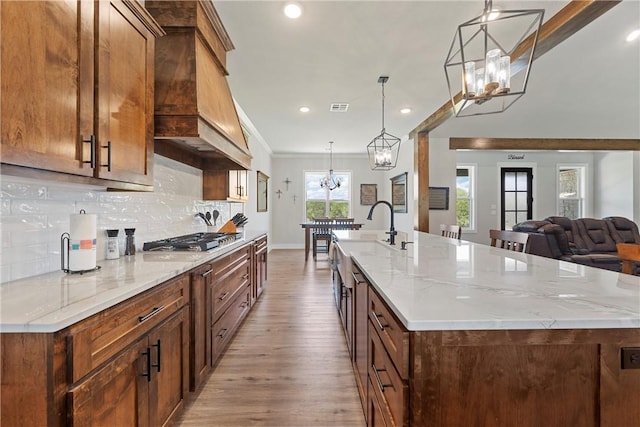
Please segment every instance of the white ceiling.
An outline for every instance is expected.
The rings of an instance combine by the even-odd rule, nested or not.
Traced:
[[[480,14],[484,1],[303,1],[303,16],[297,20],[287,19],[282,12],[285,1],[215,1],[215,6],[236,48],[228,54],[229,83],[235,99],[274,154],[295,153],[325,153],[332,140],[334,153],[364,153],[369,142],[380,133],[382,126],[381,86],[377,81],[380,75],[389,75],[389,81],[385,85],[385,128],[388,133],[403,138],[449,98],[444,71],[444,62],[457,25]],[[432,136],[561,137],[590,138],[640,138],[640,42],[627,43],[623,40],[631,30],[640,27],[640,1],[626,0],[536,61],[533,65],[526,94],[505,113],[465,118],[453,118],[433,132]],[[495,1],[493,6],[504,9],[545,8],[545,21],[566,5],[566,1]],[[347,113],[329,112],[329,105],[335,102],[346,102],[351,105]],[[401,107],[412,107],[412,114],[400,115]],[[302,114],[297,109],[303,105],[310,107],[311,113]]]

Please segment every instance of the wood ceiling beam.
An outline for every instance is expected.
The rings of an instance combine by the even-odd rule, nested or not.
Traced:
[[[620,0],[573,0],[566,6],[542,25],[533,59],[535,60],[561,43],[575,33],[622,1]],[[414,139],[418,132],[429,132],[436,128],[453,116],[455,109],[450,99],[443,105],[414,129],[410,134],[410,138]],[[533,37],[527,37],[514,51],[512,62],[516,64],[526,59],[533,45]],[[462,101],[462,93],[460,92],[454,96],[455,105],[459,105]]]
[[[574,150],[597,151],[640,151],[640,139],[571,139],[549,138],[542,139],[536,138],[449,138],[449,148],[452,150],[467,149],[472,150]]]

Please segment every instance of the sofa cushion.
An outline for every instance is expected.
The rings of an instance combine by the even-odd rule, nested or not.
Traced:
[[[575,225],[574,221],[567,217],[561,216],[551,216],[544,219],[563,228],[565,234],[567,247],[569,248],[571,252],[576,252],[576,248],[586,248],[586,247],[580,238]],[[564,242],[559,244],[559,246],[564,246]]]
[[[579,235],[574,235],[574,240],[578,249],[586,249],[591,253],[617,253],[616,243],[610,234],[610,230],[605,220],[589,218],[581,218],[573,221]]]
[[[637,225],[632,221],[624,217],[614,216],[604,218],[604,219],[609,228],[612,237],[616,243],[631,243],[640,244],[640,234]]]

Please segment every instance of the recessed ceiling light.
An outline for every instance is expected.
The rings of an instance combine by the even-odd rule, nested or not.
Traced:
[[[633,31],[627,36],[626,41],[629,42],[633,41],[639,38],[640,36],[640,29],[637,29]]]
[[[301,106],[300,108],[299,106],[299,111],[303,113],[306,113],[310,111],[310,108],[306,106]]]
[[[400,111],[401,114],[408,114],[412,111],[411,108],[405,107],[407,108],[402,108]]]
[[[300,5],[296,3],[287,3],[284,8],[284,13],[287,17],[292,19],[296,19],[300,17],[302,13],[302,9]]]

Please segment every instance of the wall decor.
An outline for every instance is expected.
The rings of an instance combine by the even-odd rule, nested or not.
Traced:
[[[268,208],[268,181],[269,177],[261,171],[257,171],[257,212],[267,212]]]
[[[391,189],[393,210],[397,213],[407,213],[407,171],[390,179],[392,187]]]
[[[449,187],[429,187],[429,210],[449,210]]]
[[[373,205],[377,200],[377,184],[360,184],[360,205]]]

